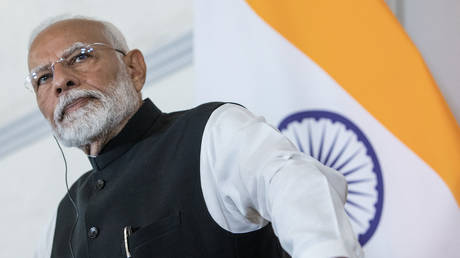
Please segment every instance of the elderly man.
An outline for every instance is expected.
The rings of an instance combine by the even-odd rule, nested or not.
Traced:
[[[121,33],[110,23],[83,18],[56,21],[33,34],[28,56],[29,78],[35,92],[39,108],[50,124],[56,137],[65,145],[80,148],[87,154],[93,169],[80,177],[60,203],[56,216],[38,253],[38,257],[213,257],[217,258],[236,257],[282,257],[283,249],[294,257],[362,257],[362,252],[345,214],[346,183],[340,174],[298,151],[288,140],[258,117],[253,115],[241,106],[227,103],[208,103],[190,110],[172,113],[163,113],[148,99],[142,100],[141,93],[147,70],[140,50],[129,50]]]

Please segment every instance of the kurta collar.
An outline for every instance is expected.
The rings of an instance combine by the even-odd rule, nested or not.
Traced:
[[[101,170],[114,160],[126,152],[143,137],[149,128],[151,128],[156,119],[160,116],[161,112],[151,101],[150,99],[145,99],[142,105],[133,117],[128,122],[119,134],[110,140],[104,147],[98,156],[88,156],[90,162],[94,170]]]

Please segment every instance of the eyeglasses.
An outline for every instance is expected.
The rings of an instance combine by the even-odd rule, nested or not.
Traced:
[[[39,88],[49,85],[53,79],[56,64],[61,64],[67,68],[75,72],[84,73],[90,71],[97,60],[96,52],[103,49],[110,49],[122,54],[124,56],[127,54],[123,51],[112,47],[103,43],[92,43],[84,46],[82,43],[76,43],[66,50],[64,52],[61,58],[51,63],[33,68],[30,74],[26,78],[25,84],[28,89],[31,86],[36,93]]]

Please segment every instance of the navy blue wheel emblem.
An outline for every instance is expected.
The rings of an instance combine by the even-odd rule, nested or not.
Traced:
[[[383,180],[380,166],[375,151],[362,131],[352,122],[346,118],[336,113],[315,110],[296,113],[289,116],[280,123],[279,130],[298,146],[301,151],[313,157],[325,165],[334,168],[343,174],[348,182],[348,193],[345,210],[350,219],[353,228],[361,245],[364,246],[372,236],[378,226],[382,212],[383,200]]]

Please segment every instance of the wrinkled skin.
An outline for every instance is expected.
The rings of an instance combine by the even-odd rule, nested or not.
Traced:
[[[113,86],[118,74],[123,67],[126,67],[133,86],[139,94],[139,108],[142,102],[140,91],[145,83],[146,67],[142,53],[138,50],[131,50],[122,59],[121,63],[116,55],[121,55],[113,51],[101,51],[97,54],[101,56],[92,70],[83,74],[79,74],[67,68],[61,64],[55,65],[54,76],[50,86],[41,88],[36,93],[36,97],[38,106],[43,115],[50,123],[53,128],[57,127],[54,118],[54,111],[61,95],[75,88],[100,91],[104,96],[113,91]],[[51,25],[39,33],[32,43],[29,51],[28,60],[29,70],[44,64],[49,64],[55,61],[61,57],[64,50],[77,42],[81,42],[86,44],[98,42],[112,45],[109,39],[104,35],[103,25],[98,22],[78,19],[71,19],[62,21]],[[79,146],[85,153],[91,155],[97,155],[107,141],[117,134],[124,126],[129,119],[133,114],[130,115],[116,128],[107,136],[103,139],[98,139],[87,146]],[[97,103],[98,99],[87,99],[76,104],[69,112],[76,110],[81,107],[92,101]]]

